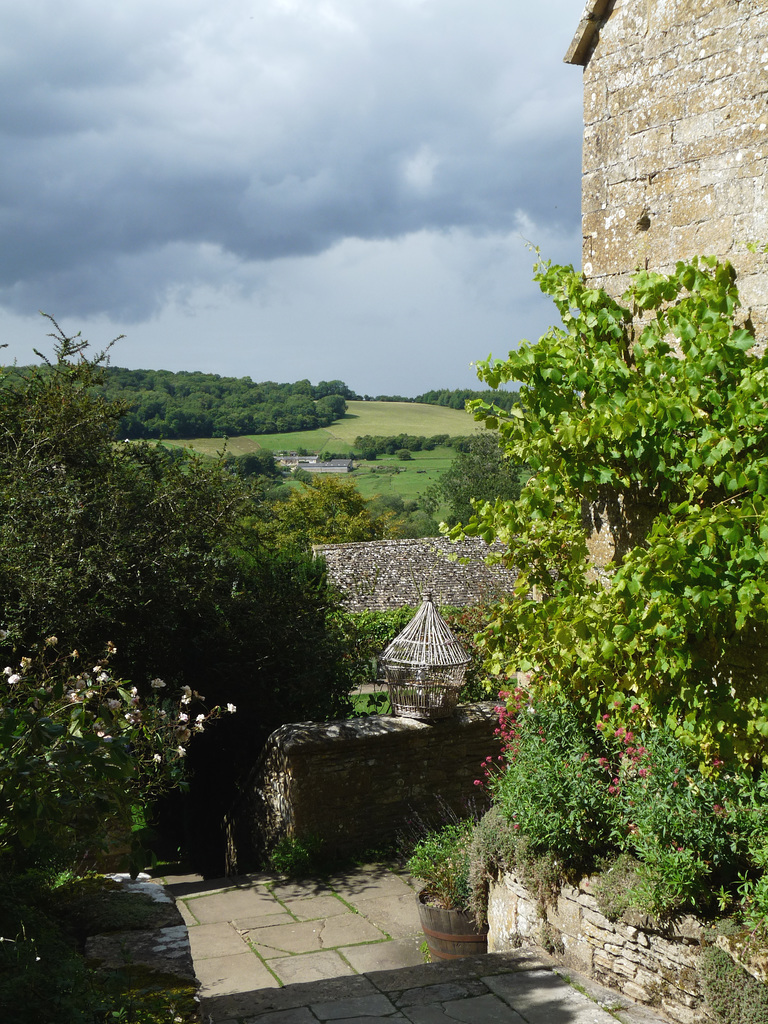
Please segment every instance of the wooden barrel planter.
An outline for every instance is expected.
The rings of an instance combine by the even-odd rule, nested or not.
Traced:
[[[487,926],[483,929],[478,929],[473,916],[465,911],[430,906],[426,901],[429,897],[425,889],[418,896],[418,908],[421,926],[425,934],[432,959],[447,960],[487,953]]]

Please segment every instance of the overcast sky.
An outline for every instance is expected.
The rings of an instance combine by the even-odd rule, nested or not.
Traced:
[[[581,69],[561,63],[581,16],[582,0],[69,0],[0,0],[0,341],[9,343],[0,359],[34,362],[33,346],[51,352],[40,310],[54,315],[68,332],[82,331],[96,349],[121,332],[111,360],[119,366],[195,370],[281,381],[341,378],[360,393],[416,394],[430,387],[474,387],[473,360],[506,353],[521,337],[538,338],[556,311],[531,281],[530,241],[556,262],[580,261]]]

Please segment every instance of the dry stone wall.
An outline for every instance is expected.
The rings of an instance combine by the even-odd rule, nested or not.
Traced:
[[[672,1021],[682,1024],[701,1024],[712,1019],[707,1014],[698,978],[697,965],[703,931],[701,923],[694,917],[680,918],[663,930],[653,927],[649,919],[640,917],[633,923],[609,921],[600,911],[589,889],[589,878],[578,887],[563,886],[554,905],[547,905],[545,912],[534,896],[510,873],[491,885],[489,896],[489,952],[500,952],[514,948],[527,938],[542,944],[567,966],[582,973],[638,1002],[657,1007]]]
[[[255,858],[283,836],[298,838],[316,836],[335,852],[359,851],[394,839],[416,815],[442,824],[445,807],[464,815],[482,792],[474,783],[485,757],[498,751],[494,731],[498,724],[492,702],[459,706],[454,717],[431,724],[392,716],[373,716],[345,721],[283,725],[270,736],[257,764],[244,787],[241,801],[227,818],[229,874],[248,869]]]
[[[584,64],[583,223],[583,271],[592,282],[618,296],[636,268],[671,269],[677,260],[707,253],[730,259],[738,270],[742,300],[764,344],[768,318],[768,279],[766,257],[750,254],[744,243],[768,239],[768,9],[760,0],[590,0],[566,61]]]
[[[405,606],[418,606],[429,591],[437,604],[462,607],[496,599],[513,588],[517,574],[499,565],[488,566],[484,559],[495,550],[476,537],[455,544],[444,537],[316,545],[313,551],[326,559],[329,577],[344,595],[344,602],[349,611],[380,611]]]

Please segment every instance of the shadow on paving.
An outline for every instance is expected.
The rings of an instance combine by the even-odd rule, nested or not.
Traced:
[[[202,1008],[205,1023],[222,1024],[238,1021],[295,1024],[311,1024],[315,1021],[368,1020],[371,1024],[392,1018],[422,1024],[457,1022],[464,1024],[615,1024],[616,1018],[575,990],[532,951],[514,951],[337,978],[206,998]]]
[[[291,884],[302,886],[308,896],[322,895],[328,891],[329,886],[343,885],[349,895],[363,896],[374,885],[394,875],[408,876],[406,870],[395,864],[377,864],[342,870],[337,868],[321,874],[315,873],[305,878],[298,876],[282,876],[278,874],[255,873],[217,878],[210,878],[170,883],[168,888],[175,898],[184,898],[188,896],[225,890],[248,890],[260,885],[275,887]],[[159,870],[151,873],[156,877],[163,877]]]

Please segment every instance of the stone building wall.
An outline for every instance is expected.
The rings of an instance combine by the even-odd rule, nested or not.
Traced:
[[[768,10],[762,0],[589,0],[566,61],[584,65],[583,220],[583,270],[591,282],[618,296],[635,269],[670,270],[677,260],[708,253],[730,260],[736,267],[745,316],[749,310],[760,340],[764,339],[768,322],[768,278],[766,257],[748,253],[745,242],[768,240]]]
[[[506,951],[520,945],[521,939],[532,939],[552,951],[564,965],[580,972],[636,1001],[659,1008],[670,1020],[684,1024],[700,1024],[713,1019],[707,1014],[698,978],[697,964],[704,928],[696,918],[688,916],[677,919],[664,930],[652,928],[649,919],[639,917],[635,923],[611,922],[601,914],[586,879],[581,887],[563,886],[554,906],[548,906],[543,919],[539,902],[511,874],[507,874],[491,886],[489,896],[489,952]]]
[[[348,609],[355,612],[366,610],[380,611],[405,606],[418,606],[427,593],[431,591],[435,604],[462,607],[495,599],[513,588],[517,574],[498,565],[489,567],[484,560],[494,550],[477,537],[453,544],[445,537],[315,545],[314,553],[325,558],[330,579],[344,595],[344,601]]]
[[[283,836],[295,838],[315,836],[335,852],[359,851],[392,840],[415,815],[442,824],[445,806],[464,815],[483,792],[474,785],[486,757],[497,752],[498,743],[493,733],[498,724],[492,702],[459,706],[454,717],[431,723],[390,716],[373,716],[345,721],[283,725],[268,738],[257,765],[243,788],[240,802],[227,817],[228,873],[247,870],[258,856]]]

